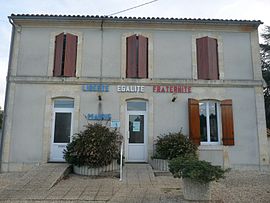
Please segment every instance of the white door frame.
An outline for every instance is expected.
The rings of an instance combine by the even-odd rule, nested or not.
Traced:
[[[148,158],[147,150],[148,142],[148,106],[147,101],[145,101],[146,103],[146,111],[130,111],[126,110],[126,114],[125,131],[125,156],[126,162],[147,162]],[[138,144],[136,143],[130,144],[129,141],[129,115],[143,115],[144,117],[144,142],[143,144],[139,143]],[[129,157],[129,147],[136,146],[142,146],[140,145],[144,145],[144,159],[142,160],[130,160]],[[138,101],[140,101],[139,99]]]
[[[62,156],[62,158],[56,158],[55,153],[60,153],[61,149],[63,151],[66,148],[67,144],[68,143],[54,143],[55,124],[55,122],[56,113],[71,113],[71,121],[70,134],[70,138],[69,142],[73,141],[72,140],[73,130],[73,116],[74,108],[54,108],[53,110],[52,127],[51,142],[50,157],[50,161],[61,162],[65,162],[65,160]],[[59,147],[60,149],[58,149]]]

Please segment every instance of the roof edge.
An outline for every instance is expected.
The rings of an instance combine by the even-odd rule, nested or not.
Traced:
[[[263,23],[262,21],[258,20],[247,20],[219,19],[191,18],[175,18],[153,17],[134,17],[110,16],[88,15],[59,15],[39,14],[12,14],[7,18],[14,20],[47,20],[54,21],[52,20],[72,21],[81,20],[102,21],[127,22],[138,22],[161,23],[185,23],[190,24],[188,23],[205,24],[228,24],[233,25],[231,24],[240,25],[254,25],[258,26]]]

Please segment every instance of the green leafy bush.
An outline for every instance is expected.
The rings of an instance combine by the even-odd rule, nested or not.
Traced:
[[[197,182],[202,183],[207,183],[213,181],[215,181],[221,178],[225,178],[224,174],[230,169],[223,170],[220,166],[215,166],[211,165],[211,163],[204,161],[198,160],[198,158],[193,156],[187,156],[185,157],[178,157],[173,159],[169,161],[169,169],[172,174],[177,178],[188,178]]]
[[[93,168],[102,167],[110,164],[113,159],[119,159],[120,142],[123,137],[115,130],[112,131],[108,128],[100,124],[88,124],[85,130],[80,132],[75,135],[73,141],[66,146],[68,147],[64,151],[64,157],[67,162],[74,165],[79,166],[88,166]]]
[[[166,134],[162,136],[158,136],[158,138],[156,144],[156,153],[154,157],[155,158],[166,159],[170,159],[175,158],[179,156],[185,156],[191,154],[195,156],[196,156],[197,146],[190,141],[188,137],[182,134],[181,129],[179,132]]]

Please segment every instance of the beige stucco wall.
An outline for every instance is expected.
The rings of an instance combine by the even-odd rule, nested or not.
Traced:
[[[234,128],[235,132],[235,146],[230,147],[218,146],[200,146],[200,157],[226,167],[243,168],[258,168],[269,165],[269,146],[264,132],[265,126],[265,120],[261,89],[262,85],[259,67],[257,35],[254,31],[244,31],[233,27],[217,28],[210,26],[168,26],[163,28],[156,26],[129,27],[124,25],[116,27],[104,26],[102,32],[99,26],[81,26],[68,25],[64,27],[46,25],[36,28],[32,25],[22,27],[16,31],[13,57],[11,62],[10,91],[8,96],[9,106],[7,110],[8,114],[1,167],[3,171],[25,170],[35,164],[47,162],[49,158],[52,127],[51,118],[53,97],[72,97],[75,101],[75,121],[73,125],[74,132],[81,130],[86,122],[84,115],[88,113],[98,113],[98,92],[82,92],[82,84],[93,83],[102,83],[110,85],[110,91],[102,94],[101,113],[112,113],[112,120],[121,120],[120,132],[125,136],[125,103],[127,99],[135,98],[147,100],[149,105],[148,118],[148,159],[153,153],[153,145],[156,138],[161,134],[180,130],[182,128],[183,133],[188,135],[188,117],[187,102],[188,98],[203,99],[232,99],[233,103]],[[194,38],[205,34],[218,37],[222,74],[221,81],[208,81],[194,80],[194,63],[196,54],[194,50]],[[151,38],[150,67],[149,79],[125,79],[123,70],[125,57],[125,52],[123,48],[125,41],[123,37],[131,33],[143,34]],[[77,66],[77,78],[57,78],[51,77],[52,73],[54,39],[55,34],[65,31],[79,34],[79,46]],[[192,92],[188,94],[177,94],[176,102],[171,102],[172,94],[168,93],[153,93],[152,85],[188,85],[192,87]],[[145,93],[141,94],[131,93],[118,93],[115,86],[119,84],[139,84],[145,86]]]
[[[192,62],[196,55],[192,54],[192,47],[194,43],[191,36],[209,35],[207,36],[218,36],[219,41],[221,41],[219,50],[223,54],[219,57],[223,60],[222,68],[224,72],[223,79],[244,80],[253,79],[253,71],[251,55],[250,33],[238,32],[202,32],[199,30],[186,31],[178,30],[158,30],[140,29],[131,31],[127,29],[118,29],[104,28],[102,33],[100,29],[82,29],[42,28],[36,29],[27,27],[22,29],[20,35],[21,39],[19,44],[20,48],[18,58],[17,76],[52,76],[54,36],[62,31],[74,33],[79,35],[80,49],[78,56],[81,62],[77,65],[81,69],[77,75],[83,77],[99,77],[102,72],[102,77],[108,77],[119,78],[124,76],[121,73],[121,65],[123,60],[125,60],[125,53],[122,52],[122,48],[125,43],[122,37],[129,33],[137,33],[150,36],[153,49],[153,61],[150,61],[153,67],[154,65],[152,78],[164,78],[193,79]]]
[[[116,85],[109,85],[109,92],[102,93],[101,112],[112,114],[112,120],[121,120],[121,126],[120,131],[125,137],[125,124],[126,100],[134,98],[147,100],[151,107],[148,112],[148,147],[149,157],[153,155],[153,144],[158,136],[170,132],[175,132],[181,129],[184,134],[188,135],[188,108],[187,104],[188,98],[203,99],[214,99],[221,100],[230,98],[233,102],[233,108],[235,139],[235,146],[225,148],[221,145],[217,146],[200,146],[200,157],[217,164],[223,165],[223,159],[224,153],[228,153],[227,164],[230,167],[249,167],[256,168],[259,164],[259,153],[257,133],[256,111],[254,89],[252,88],[214,88],[192,87],[192,93],[178,94],[175,102],[171,102],[172,94],[168,93],[152,93],[153,86],[145,86],[145,94],[123,93],[118,93]],[[14,102],[14,113],[12,123],[11,140],[9,162],[9,169],[12,170],[17,164],[20,169],[22,164],[47,162],[49,158],[52,127],[51,118],[52,112],[53,98],[61,96],[64,97],[73,97],[78,106],[75,111],[76,118],[73,124],[74,133],[82,130],[87,121],[84,116],[90,113],[99,113],[99,101],[96,92],[84,92],[81,85],[70,85],[67,87],[56,85],[38,85],[20,84],[16,86],[15,96],[15,100],[20,102]]]

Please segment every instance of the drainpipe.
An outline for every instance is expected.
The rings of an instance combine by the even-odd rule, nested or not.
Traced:
[[[5,97],[4,108],[3,117],[2,130],[2,134],[0,140],[0,172],[2,168],[2,161],[3,149],[3,145],[4,137],[6,133],[6,122],[8,115],[7,116],[7,111],[9,107],[8,105],[9,101],[8,102],[9,97],[8,97],[10,90],[10,84],[11,68],[13,52],[14,42],[16,26],[13,21],[9,18],[9,21],[12,25],[12,31],[10,47],[9,55],[8,70],[6,80],[6,88]]]
[[[101,43],[100,60],[100,69],[99,82],[100,87],[102,83],[103,69],[103,42],[104,44],[103,39],[104,38],[103,27],[104,19],[101,19],[101,23],[100,27],[101,31]],[[103,113],[102,102],[102,92],[98,92],[98,114],[102,114]],[[99,122],[102,123],[102,121]]]
[[[102,83],[103,69],[103,49],[104,45],[103,47],[104,39],[104,29],[103,25],[104,23],[104,19],[101,19],[101,23],[100,27],[101,31],[101,49],[100,56],[101,54],[100,59],[100,73],[99,82]]]

